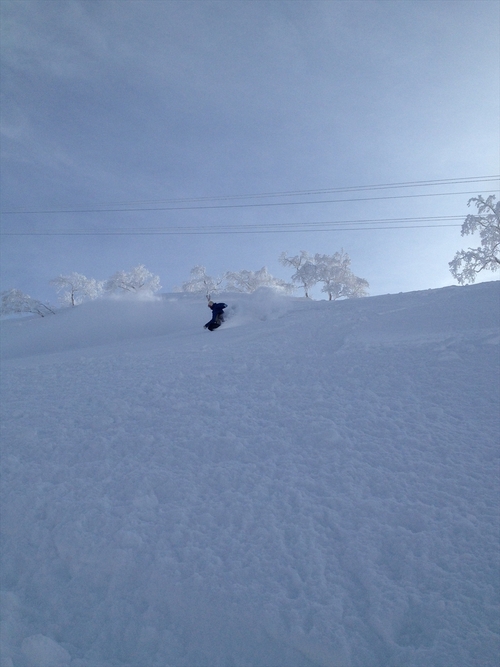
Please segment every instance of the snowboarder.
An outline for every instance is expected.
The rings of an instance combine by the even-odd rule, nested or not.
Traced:
[[[208,303],[208,307],[212,310],[212,319],[203,326],[211,331],[219,327],[224,320],[224,315],[223,311],[228,305],[224,303],[214,303],[211,299]]]

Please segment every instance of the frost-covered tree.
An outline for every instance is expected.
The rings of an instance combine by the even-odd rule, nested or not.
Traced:
[[[190,272],[190,280],[183,283],[180,289],[181,292],[204,294],[209,301],[211,297],[211,295],[216,294],[219,290],[225,279],[225,275],[217,277],[214,277],[207,275],[205,266],[199,265],[192,268]]]
[[[81,274],[73,272],[71,275],[61,275],[49,282],[55,288],[57,292],[64,292],[59,298],[62,305],[73,307],[80,304],[86,300],[91,300],[97,298],[102,294],[105,282],[87,278]]]
[[[477,209],[478,215],[467,215],[461,229],[462,236],[479,231],[481,246],[477,248],[471,248],[457,252],[453,260],[449,263],[450,271],[459,284],[473,283],[478,273],[483,270],[495,271],[499,269],[500,263],[500,201],[495,204],[495,195],[489,195],[486,200],[481,196],[468,200],[468,207],[473,201]]]
[[[341,298],[356,298],[368,295],[367,289],[370,284],[364,279],[358,277],[353,274],[350,268],[351,260],[348,254],[342,250],[331,255],[324,255],[316,254],[314,260],[317,271],[318,281],[323,283],[322,291],[328,294],[329,300],[333,300]]]
[[[317,268],[313,257],[306,251],[302,250],[299,255],[292,257],[288,257],[286,252],[283,252],[280,256],[279,260],[282,265],[295,268],[295,272],[291,277],[292,281],[301,285],[304,290],[305,297],[309,299],[309,291],[318,281]]]
[[[105,282],[104,289],[110,292],[123,292],[148,294],[152,294],[158,291],[161,287],[159,276],[155,275],[148,271],[144,265],[138,265],[128,272],[122,271],[118,271]]]
[[[227,272],[226,277],[227,283],[225,288],[229,291],[234,291],[247,293],[251,293],[261,287],[268,287],[276,291],[283,293],[291,293],[295,289],[293,285],[273,276],[268,271],[266,266],[259,270],[254,272],[253,271],[243,270],[239,272]]]
[[[20,290],[16,289],[11,289],[1,293],[1,314],[5,316],[13,314],[24,313],[33,313],[43,317],[48,314],[55,314],[54,310],[40,301],[31,297]]]
[[[349,283],[346,292],[345,296],[348,298],[359,298],[364,297],[368,295],[369,282],[365,279],[358,277],[353,274],[351,274]]]

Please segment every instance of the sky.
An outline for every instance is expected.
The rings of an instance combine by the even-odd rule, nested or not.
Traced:
[[[279,264],[279,254],[348,252],[353,273],[369,281],[371,295],[440,287],[454,283],[448,265],[456,251],[480,241],[459,235],[470,197],[498,192],[498,181],[459,182],[500,174],[500,3],[487,1],[216,1],[172,2],[124,0],[2,1],[1,200],[2,220],[1,289],[18,288],[36,298],[57,300],[49,280],[74,271],[99,280],[142,263],[160,277],[163,291],[172,291],[187,279],[192,267],[203,264],[210,275],[266,267],[275,276],[289,280],[291,272]],[[363,187],[409,183],[421,185],[367,190]],[[490,280],[496,276],[488,272],[478,280]]]

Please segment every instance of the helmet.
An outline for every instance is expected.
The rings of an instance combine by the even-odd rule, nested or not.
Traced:
[[[208,307],[212,307],[210,306],[214,305],[214,302],[210,300],[208,302]]]

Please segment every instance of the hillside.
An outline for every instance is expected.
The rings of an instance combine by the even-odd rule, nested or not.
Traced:
[[[500,282],[329,303],[275,296],[267,291],[219,298],[229,304],[227,323],[213,334],[202,328],[210,314],[203,298],[173,293],[155,301],[99,300],[46,317],[2,321],[2,561],[0,570],[3,608],[1,667],[483,667],[496,666],[499,652],[498,522],[499,516],[498,448],[500,392]]]

